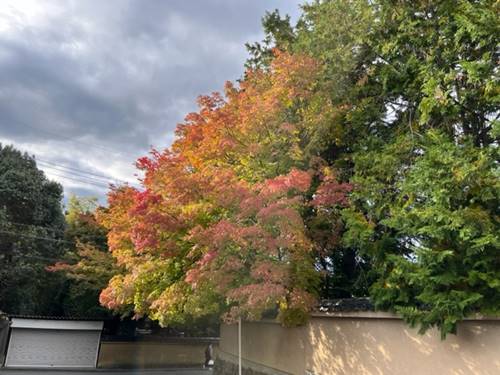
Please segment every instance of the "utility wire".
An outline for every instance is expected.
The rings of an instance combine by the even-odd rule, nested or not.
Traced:
[[[61,239],[57,239],[46,237],[36,236],[24,234],[17,232],[8,231],[4,230],[0,230],[0,233],[9,235],[13,235],[27,238],[44,240],[56,242],[61,242],[68,243],[74,245],[74,242],[69,241]]]
[[[86,184],[91,185],[105,189],[109,188],[109,185],[108,185],[104,183],[100,183],[89,181],[87,179],[87,181],[82,178],[71,177],[63,175],[58,174],[51,172],[51,174],[58,177],[63,178],[74,181]]]
[[[12,257],[15,258],[31,258],[35,259],[44,260],[56,263],[59,262],[67,262],[64,259],[52,258],[41,256],[25,254],[13,254]]]
[[[111,183],[116,184],[130,185],[131,186],[139,187],[138,183],[134,183],[116,178],[110,176],[98,175],[81,170],[76,168],[72,168],[64,166],[58,165],[55,163],[51,163],[55,166],[47,165],[46,166],[47,162],[40,162],[41,166],[67,175],[73,175],[74,177],[87,179],[93,182],[106,184],[106,185]],[[103,176],[101,177],[93,177],[95,176]]]
[[[45,161],[38,158],[34,158],[37,162],[49,168],[60,170],[64,172],[78,174],[91,176],[91,178],[102,179],[107,181],[111,180],[115,181],[126,182],[119,179],[108,176],[97,174],[80,169],[77,168],[60,165],[56,163]]]
[[[44,168],[50,169],[50,173],[55,176],[92,185],[103,188],[109,188],[109,183],[122,184],[127,184],[131,186],[139,187],[138,184],[105,175],[87,171],[82,169],[59,164],[48,160],[41,159],[34,155],[34,160]],[[59,173],[51,172],[54,170]],[[29,154],[34,154],[24,151]]]
[[[45,241],[60,242],[69,243],[67,244],[75,245],[75,243],[73,242],[60,239],[55,239],[46,237],[36,236],[27,235],[10,231],[8,231],[0,230],[0,233],[13,235],[32,239],[45,240]],[[36,258],[44,260],[54,261],[56,262],[61,261],[65,261],[64,259],[60,259],[44,257],[40,256],[24,254],[13,254],[13,257],[23,257]]]
[[[97,184],[101,187],[109,188],[109,183],[122,184],[127,184],[131,186],[139,187],[140,186],[136,183],[129,182],[124,180],[105,175],[87,171],[82,169],[67,166],[59,164],[54,162],[41,159],[36,156],[34,156],[35,161],[40,164],[44,168],[51,169],[50,173],[58,177],[65,178],[79,182],[87,183],[89,181],[93,184]],[[52,170],[63,174],[63,177],[59,174],[52,172]],[[85,181],[79,181],[76,179],[85,179]]]
[[[49,169],[50,173],[54,173],[51,171],[54,171],[58,173],[62,173],[63,175],[83,179],[100,184],[108,184],[115,183],[118,181],[100,179],[93,177],[89,177],[82,174],[77,173],[73,172],[69,172],[55,167],[47,166],[43,166],[43,168],[45,168]]]
[[[10,221],[4,221],[0,223],[4,223],[16,226],[21,226],[29,228],[45,229],[53,232],[54,233],[61,233],[65,234],[67,232],[63,229],[59,229],[43,226],[30,224],[18,223]],[[80,236],[85,239],[90,238],[102,238],[107,236],[105,235],[96,235],[85,234]],[[80,237],[78,236],[73,236],[76,237]]]
[[[7,224],[11,225],[27,227],[32,228],[38,228],[48,230],[54,232],[58,232],[62,233],[66,232],[62,229],[53,228],[40,225],[29,224],[13,222],[11,221],[0,221],[1,224]]]
[[[35,156],[35,160],[42,163],[43,164],[47,164],[52,165],[58,168],[67,169],[69,173],[70,172],[78,172],[84,174],[93,176],[98,178],[102,178],[108,180],[116,181],[124,183],[128,183],[131,184],[131,182],[121,179],[113,177],[109,175],[105,175],[92,172],[82,169],[74,167],[64,165],[49,161],[40,158]]]
[[[78,175],[68,175],[70,172],[55,170],[49,170],[48,172],[52,175],[63,178],[65,178],[79,182],[97,186],[99,187],[108,189],[112,184],[117,185],[120,181],[124,185],[128,185],[135,188],[140,188],[140,185],[130,183],[126,181],[114,180],[107,180],[107,181],[95,179],[91,177],[89,177]],[[60,173],[54,173],[58,171]],[[49,167],[43,167],[46,168],[51,168]]]

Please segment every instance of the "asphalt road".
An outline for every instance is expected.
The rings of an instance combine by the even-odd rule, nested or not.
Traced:
[[[71,375],[91,375],[89,374],[110,375],[210,375],[214,372],[210,370],[198,369],[187,369],[141,370],[143,369],[111,370],[98,369],[90,370],[72,370],[60,369],[56,370],[48,369],[49,370],[41,369],[35,369],[31,370],[23,369],[4,369],[0,369],[0,375],[33,375],[37,374],[44,375],[62,375],[66,374]]]

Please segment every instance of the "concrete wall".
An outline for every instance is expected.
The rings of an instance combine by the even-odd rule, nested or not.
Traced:
[[[159,341],[105,342],[101,342],[98,360],[98,368],[156,368],[192,366],[202,366],[205,361],[205,350],[211,341],[215,347],[217,341],[180,339],[179,340]]]
[[[243,323],[242,336],[243,366],[248,374],[316,374],[356,374],[369,375],[373,374],[454,375],[464,375],[468,374],[489,375],[500,374],[500,320],[494,319],[466,320],[460,324],[457,335],[450,335],[442,342],[437,331],[431,331],[424,335],[420,335],[395,316],[387,313],[365,313],[314,315],[306,326],[288,330],[273,322]],[[221,329],[221,338],[218,354],[217,374],[234,374],[237,358],[237,326],[223,325]]]

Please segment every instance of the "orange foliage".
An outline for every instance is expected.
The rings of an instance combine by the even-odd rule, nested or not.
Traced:
[[[323,113],[329,113],[331,105],[316,87],[320,66],[310,57],[278,53],[269,71],[250,71],[238,87],[227,83],[225,97],[217,93],[199,98],[200,112],[189,114],[176,131],[176,139],[171,148],[161,152],[153,150],[150,156],[138,159],[137,166],[145,172],[142,191],[129,187],[116,188],[109,193],[109,208],[98,213],[99,222],[109,230],[109,247],[119,264],[126,268],[126,273],[114,277],[101,295],[101,303],[113,309],[133,308],[137,315],[146,314],[164,324],[181,321],[185,315],[198,316],[211,313],[222,313],[229,320],[242,315],[248,318],[259,318],[264,310],[279,308],[282,313],[295,310],[306,311],[314,304],[314,289],[318,280],[311,254],[313,244],[306,234],[306,228],[301,214],[312,194],[313,173],[307,170],[303,141],[311,132],[310,113],[321,103]],[[348,188],[336,189],[333,180],[324,180],[315,204],[343,204]],[[313,103],[304,111],[296,111],[297,103]]]

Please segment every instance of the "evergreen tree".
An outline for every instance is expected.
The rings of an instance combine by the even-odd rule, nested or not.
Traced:
[[[62,296],[59,291],[62,280],[60,276],[46,273],[45,267],[58,259],[63,253],[63,244],[64,218],[61,205],[62,187],[58,184],[47,179],[42,171],[37,168],[34,158],[15,149],[11,146],[0,146],[0,310],[10,313],[37,314],[60,314],[60,300]]]

